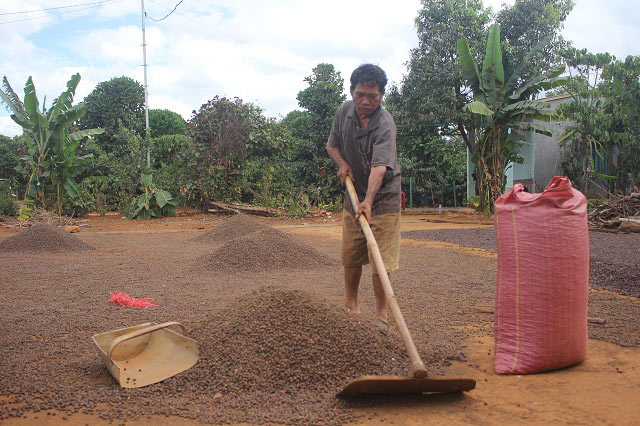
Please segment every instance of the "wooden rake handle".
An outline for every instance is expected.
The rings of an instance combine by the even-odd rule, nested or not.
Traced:
[[[414,343],[398,304],[378,246],[370,227],[364,215],[360,215],[358,219],[361,227],[365,235],[377,271],[387,300],[411,362],[411,367],[413,371],[414,377],[419,378],[427,377],[428,373]],[[359,201],[351,177],[347,176],[345,182],[347,189],[354,211],[358,211]]]

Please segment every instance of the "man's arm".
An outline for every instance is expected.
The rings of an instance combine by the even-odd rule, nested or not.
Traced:
[[[372,205],[376,195],[381,187],[387,167],[383,165],[381,166],[375,166],[371,168],[368,181],[367,192],[364,200],[360,203],[359,208],[356,214],[356,218],[363,213],[368,223],[371,221],[372,213]]]
[[[331,145],[327,142],[326,148],[329,155],[339,169],[337,175],[341,183],[345,185],[346,176],[350,176],[353,180],[353,174],[351,168],[341,155],[340,149]]]

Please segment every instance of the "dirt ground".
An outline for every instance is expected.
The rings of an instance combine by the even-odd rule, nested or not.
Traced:
[[[223,223],[225,217],[188,213],[178,217],[139,222],[123,220],[119,215],[83,217],[77,238],[96,249],[53,253],[0,253],[0,310],[5,328],[0,346],[0,422],[9,425],[42,425],[127,424],[192,425],[225,421],[236,424],[274,423],[278,418],[299,424],[319,423],[390,424],[638,424],[640,393],[640,299],[610,291],[591,290],[588,315],[605,319],[605,325],[591,324],[588,357],[581,365],[547,373],[522,376],[500,376],[493,374],[493,304],[496,275],[496,254],[490,249],[416,236],[415,231],[485,228],[490,233],[490,223],[475,216],[448,212],[444,215],[405,214],[402,221],[401,267],[391,278],[396,295],[421,355],[434,376],[471,377],[478,382],[475,390],[462,394],[338,401],[329,392],[291,400],[300,405],[309,404],[308,421],[268,412],[271,407],[253,407],[258,413],[242,418],[246,406],[233,395],[198,386],[197,380],[206,373],[214,377],[223,371],[202,371],[211,361],[206,357],[190,371],[141,390],[126,391],[118,386],[100,360],[90,338],[93,334],[150,321],[180,321],[197,336],[227,336],[219,330],[229,325],[228,306],[252,292],[268,286],[309,293],[339,308],[343,295],[341,267],[332,264],[289,270],[220,272],[203,266],[204,256],[220,248],[193,240]],[[340,218],[324,216],[300,220],[259,218],[262,223],[284,232],[318,251],[319,255],[338,262],[341,233]],[[108,304],[111,292],[154,298],[158,306],[140,311]],[[363,325],[373,322],[374,301],[367,269],[362,284]],[[204,354],[226,342],[198,341]],[[0,243],[15,235],[16,228],[1,227]],[[394,326],[385,338],[402,345]],[[264,389],[240,395],[251,401]],[[217,419],[215,405],[226,406]]]

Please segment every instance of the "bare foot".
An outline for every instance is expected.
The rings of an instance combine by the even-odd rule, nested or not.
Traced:
[[[362,312],[359,306],[357,305],[354,306],[352,305],[345,304],[345,308],[351,313],[360,315]]]

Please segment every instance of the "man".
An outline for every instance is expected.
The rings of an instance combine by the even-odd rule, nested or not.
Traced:
[[[363,64],[353,71],[350,80],[351,99],[342,104],[337,111],[326,148],[338,168],[337,178],[344,184],[347,175],[352,178],[359,200],[359,209],[355,211],[346,192],[344,198],[342,259],[345,283],[345,307],[356,314],[361,312],[358,301],[358,291],[363,265],[368,264],[370,259],[365,237],[356,219],[363,214],[369,223],[381,252],[387,273],[398,269],[400,232],[401,178],[396,149],[396,126],[389,112],[380,105],[383,97],[387,80],[385,72],[377,65]],[[372,277],[376,306],[376,324],[384,330],[388,330],[387,302],[379,276],[372,261]]]

